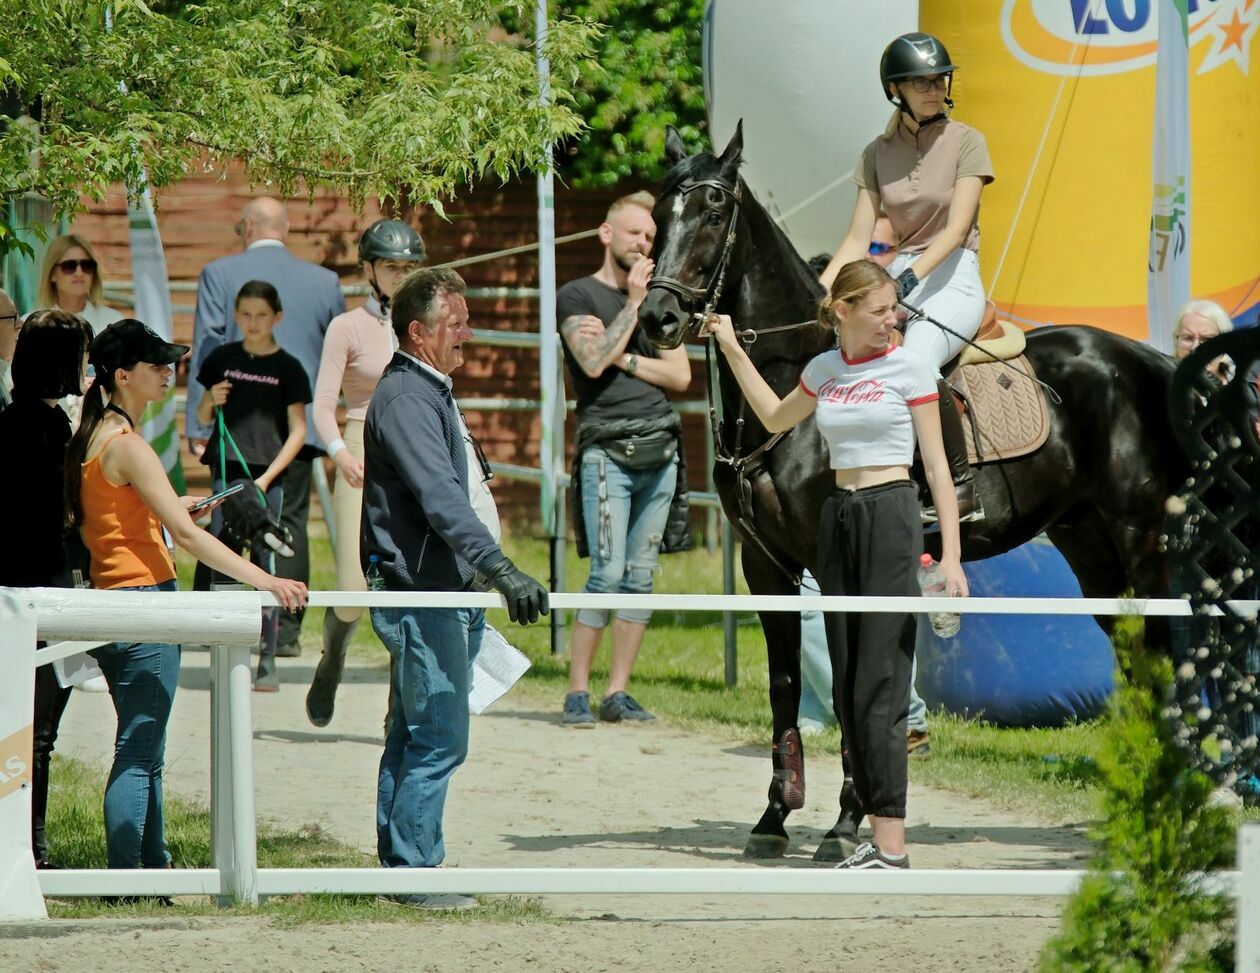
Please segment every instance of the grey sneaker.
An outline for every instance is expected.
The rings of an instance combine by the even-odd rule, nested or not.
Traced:
[[[595,720],[590,707],[588,692],[569,692],[565,698],[562,719],[562,725],[578,728],[594,728]]]
[[[894,856],[885,855],[876,845],[870,842],[865,842],[858,846],[853,855],[833,867],[840,869],[871,870],[899,870],[910,868],[908,855]]]
[[[655,716],[645,709],[626,692],[617,692],[604,698],[600,708],[600,720],[604,722],[643,722],[655,720]]]
[[[412,908],[435,911],[443,910],[450,911],[461,911],[475,908],[479,905],[474,897],[455,893],[431,893],[427,894],[402,894],[377,897],[382,901],[390,902]]]

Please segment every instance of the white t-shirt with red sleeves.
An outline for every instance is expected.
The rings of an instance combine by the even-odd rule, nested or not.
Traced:
[[[829,448],[831,469],[849,469],[874,466],[910,465],[916,441],[910,408],[939,398],[935,373],[928,363],[905,349],[894,346],[877,355],[850,360],[839,349],[826,352],[808,362],[799,381],[804,392],[818,399],[814,418]]]

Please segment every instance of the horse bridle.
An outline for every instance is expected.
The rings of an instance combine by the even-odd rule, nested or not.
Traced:
[[[735,448],[732,453],[725,447],[716,408],[712,377],[715,373],[711,357],[712,334],[705,343],[707,373],[706,390],[708,397],[710,427],[716,461],[730,466],[736,475],[735,492],[739,511],[736,522],[768,559],[799,587],[802,580],[800,572],[789,569],[782,560],[765,542],[756,528],[752,506],[753,490],[752,477],[764,470],[765,457],[787,434],[782,432],[773,435],[747,455],[743,455],[742,444],[747,399],[741,395],[739,414],[736,421]],[[742,198],[742,188],[738,181],[734,187],[714,178],[685,184],[677,191],[684,196],[701,187],[715,188],[733,200],[731,218],[718,260],[705,287],[693,287],[677,279],[663,275],[653,275],[647,289],[658,288],[669,292],[679,299],[691,313],[684,331],[700,334],[704,323],[716,309],[721,299],[730,258],[735,241]],[[813,320],[757,330],[748,329],[735,332],[745,347],[750,347],[759,336],[794,330],[814,324]],[[702,302],[703,310],[696,309]]]
[[[742,185],[737,182],[733,187],[717,179],[706,179],[684,184],[677,193],[684,197],[697,189],[706,188],[716,189],[733,200],[733,207],[724,242],[716,265],[711,273],[709,282],[704,287],[693,287],[675,278],[655,274],[648,283],[648,290],[655,288],[667,291],[686,303],[691,315],[685,330],[698,330],[702,323],[716,308],[721,298],[730,257],[736,237],[742,198]],[[696,305],[703,302],[704,311],[695,311]]]

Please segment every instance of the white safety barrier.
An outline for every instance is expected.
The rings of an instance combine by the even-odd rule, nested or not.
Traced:
[[[1061,896],[1071,894],[1086,873],[1079,870],[914,870],[903,873],[756,868],[687,869],[583,868],[535,869],[261,869],[257,868],[252,751],[250,646],[257,642],[261,605],[275,603],[269,595],[253,592],[140,593],[61,589],[25,589],[16,598],[0,589],[0,614],[8,604],[17,622],[0,621],[3,642],[25,641],[25,658],[37,666],[82,649],[67,643],[31,653],[35,632],[28,616],[35,615],[40,637],[78,641],[125,640],[196,642],[213,645],[212,688],[212,868],[192,870],[64,870],[37,873],[43,894],[60,896],[205,894],[245,903],[257,903],[260,896],[301,893],[381,894],[442,892],[536,894],[874,894],[1002,896]],[[1191,614],[1189,602],[1177,599],[953,598],[814,596],[610,595],[556,593],[550,603],[556,609],[646,607],[658,610],[746,611],[957,611],[962,613],[1181,616]],[[1203,893],[1236,896],[1239,910],[1238,970],[1260,971],[1260,825],[1246,825],[1239,832],[1238,870],[1197,877]],[[311,592],[312,607],[503,607],[497,593]],[[15,874],[18,855],[30,860],[29,826],[0,829],[0,869]],[[0,920],[36,915],[28,900],[0,885]],[[3,711],[23,713],[29,764],[31,667],[18,680],[27,702]],[[1260,601],[1231,602],[1239,613],[1256,614]],[[7,811],[0,788],[0,813]]]

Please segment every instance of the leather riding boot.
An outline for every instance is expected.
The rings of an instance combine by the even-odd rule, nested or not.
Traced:
[[[306,712],[311,723],[319,727],[326,726],[331,720],[334,710],[335,694],[342,678],[347,648],[358,623],[358,619],[350,622],[342,621],[330,607],[325,613],[324,624],[324,648],[306,699]]]
[[[969,462],[961,415],[956,408],[955,400],[949,385],[944,379],[939,379],[937,384],[939,396],[939,408],[943,443],[957,499],[960,522],[972,522],[984,520],[984,513],[976,493],[974,478]],[[926,505],[923,511],[923,519],[927,522],[936,522],[938,518],[933,505]]]

